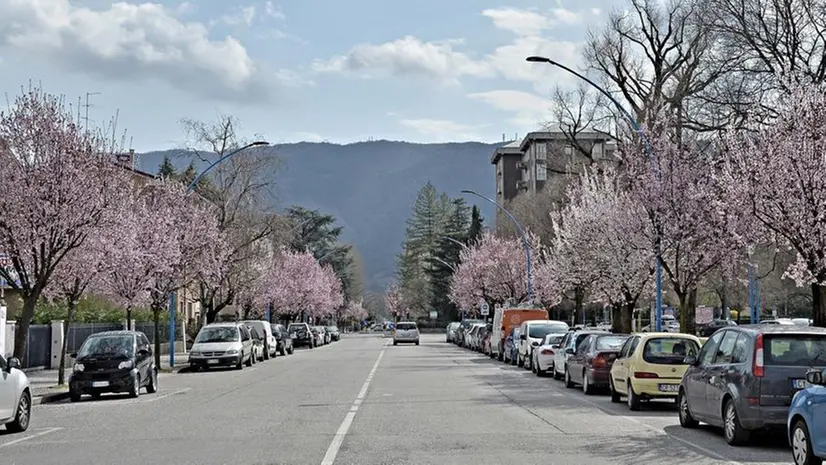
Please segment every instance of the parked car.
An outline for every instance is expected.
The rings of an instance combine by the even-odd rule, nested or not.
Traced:
[[[702,337],[710,337],[712,334],[721,329],[730,326],[737,326],[736,322],[731,320],[721,319],[716,319],[711,322],[705,325],[701,326],[698,330],[698,335]]]
[[[205,325],[198,333],[189,354],[190,368],[194,371],[216,367],[234,366],[238,370],[242,369],[244,364],[249,367],[254,363],[253,346],[252,337],[248,328],[245,324],[224,322]]]
[[[476,319],[466,319],[461,322],[458,331],[457,329],[456,340],[457,345],[464,347],[468,347],[466,342],[465,337],[474,324],[480,323],[484,323],[484,320]]]
[[[264,360],[276,357],[278,352],[277,347],[277,341],[272,331],[270,323],[264,320],[245,320],[244,323],[253,328],[262,336],[264,345]]]
[[[522,323],[520,331],[520,339],[518,343],[517,366],[530,368],[533,349],[538,347],[544,336],[551,333],[564,334],[568,331],[569,327],[567,323],[563,321],[545,320],[527,320]]]
[[[688,367],[684,360],[687,356],[696,356],[701,346],[700,339],[687,333],[646,333],[634,335],[624,344],[612,366],[610,378],[610,387],[613,402],[621,402],[621,396],[627,396],[628,405],[631,410],[639,410],[641,402],[653,399],[676,399],[683,376]]]
[[[294,350],[292,334],[281,324],[271,324],[271,330],[276,340],[276,350],[280,355],[293,354]]]
[[[340,339],[340,332],[338,327],[334,325],[331,325],[326,327],[331,336],[331,341],[339,341]]]
[[[758,324],[726,328],[712,335],[696,357],[689,356],[684,360],[689,366],[682,380],[678,396],[680,424],[686,428],[694,428],[700,421],[722,428],[727,442],[732,445],[740,445],[749,441],[752,430],[786,428],[791,401],[797,392],[807,387],[806,374],[811,369],[823,370],[826,365],[826,328],[778,324]]]
[[[418,328],[416,322],[398,322],[395,328],[393,338],[393,345],[398,345],[398,343],[414,343],[418,346],[420,341],[419,338],[420,337]]]
[[[807,387],[796,393],[792,401],[787,418],[788,437],[792,450],[793,459],[796,465],[820,465],[826,456],[826,413],[823,409],[826,398],[826,378],[823,371],[817,370],[810,370],[806,375]]]
[[[31,393],[29,381],[25,373],[20,369],[21,365],[19,359],[13,357],[7,359],[0,354],[0,370],[2,374],[0,378],[0,425],[5,425],[7,432],[17,433],[26,431],[29,427],[31,415]]]
[[[551,333],[546,335],[542,342],[533,352],[531,367],[532,371],[539,377],[544,376],[548,371],[553,370],[555,350],[559,350],[559,345],[565,334],[557,334]]]
[[[615,334],[605,332],[601,334],[591,334],[580,343],[575,350],[570,348],[566,350],[570,356],[568,360],[565,375],[565,386],[569,388],[573,387],[577,384],[581,385],[584,394],[589,395],[594,393],[597,388],[609,387],[609,376],[613,363],[622,346],[631,335]]]
[[[311,326],[311,331],[313,335],[314,339],[314,343],[316,347],[325,345],[327,341],[326,332],[323,327],[319,326]]]
[[[517,344],[519,340],[520,336],[520,327],[514,327],[506,338],[504,346],[503,361],[512,365],[516,365]]]
[[[252,341],[253,358],[252,358],[253,364],[260,361],[264,361],[265,353],[265,343],[264,339],[260,333],[253,327],[247,325],[247,329],[249,330]]]
[[[575,349],[586,338],[592,334],[606,334],[606,331],[593,329],[594,330],[569,330],[565,335],[560,343],[560,350],[555,351],[554,357],[553,374],[554,379],[558,380],[563,378],[567,369],[567,362],[570,356],[568,349]]]
[[[132,398],[139,397],[141,388],[146,388],[147,393],[155,393],[158,388],[158,370],[155,364],[151,346],[144,333],[136,331],[107,331],[93,334],[86,339],[77,352],[70,354],[75,361],[69,380],[69,393],[71,402],[77,402],[81,400],[82,395],[90,395],[97,399],[102,393],[117,393],[128,392]]]
[[[298,347],[305,346],[309,347],[311,349],[315,347],[317,342],[310,326],[306,323],[291,323],[288,327],[289,333],[293,334],[293,344]]]
[[[450,343],[454,341],[456,337],[456,333],[459,327],[460,323],[458,322],[452,322],[447,325],[446,332],[446,342]]]

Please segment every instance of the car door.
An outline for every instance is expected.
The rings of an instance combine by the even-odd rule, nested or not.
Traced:
[[[628,375],[629,365],[631,362],[631,352],[630,350],[634,339],[638,339],[638,335],[628,339],[623,345],[612,367],[610,374],[612,378],[612,382],[616,392],[625,393]]]
[[[565,355],[565,350],[569,345],[573,332],[569,331],[563,338],[554,354],[554,368],[555,372],[562,373],[564,369]]]
[[[517,348],[518,358],[524,357],[526,352],[526,348],[529,343],[527,336],[528,334],[528,324],[523,322],[520,326],[520,332],[519,341],[517,341]]]
[[[252,353],[252,344],[251,335],[245,326],[246,325],[239,325],[238,327],[241,335],[242,347],[244,354],[249,354],[250,357],[255,357]]]
[[[150,379],[154,358],[153,357],[149,341],[144,334],[139,334],[136,339],[137,340],[136,363],[138,364],[140,375],[142,380],[146,380]],[[142,349],[145,353],[141,354]]]
[[[585,367],[586,359],[593,343],[594,343],[596,336],[591,335],[582,340],[581,342],[577,347],[573,355],[568,360],[568,372],[569,370],[571,380],[576,383],[581,383],[583,379],[583,368]]]
[[[698,356],[697,363],[688,367],[685,374],[683,383],[691,412],[693,416],[706,420],[710,416],[710,411],[706,402],[706,387],[709,378],[708,369],[713,365],[717,350],[725,332],[718,331],[711,336],[703,346]]]
[[[0,420],[5,420],[10,418],[15,410],[16,404],[16,387],[15,378],[12,374],[8,372],[6,358],[0,355]]]
[[[714,360],[712,364],[706,368],[707,379],[706,390],[706,405],[709,415],[721,418],[722,399],[727,389],[728,376],[728,372],[732,365],[734,354],[734,350],[739,336],[739,332],[726,330],[720,331],[723,336],[718,346]]]

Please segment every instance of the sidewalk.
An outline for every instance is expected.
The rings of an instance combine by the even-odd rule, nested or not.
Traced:
[[[67,384],[63,386],[57,386],[58,370],[36,370],[26,372],[30,385],[32,396],[32,403],[36,405],[38,404],[52,402],[62,400],[68,397],[68,381],[71,374],[72,366],[67,366],[65,372],[65,380]],[[184,367],[188,367],[188,354],[175,354],[175,365],[174,369],[170,369],[169,362],[169,356],[165,355],[161,357],[161,372],[173,373],[178,371]]]

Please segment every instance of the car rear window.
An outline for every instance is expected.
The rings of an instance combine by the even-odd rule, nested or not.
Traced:
[[[601,350],[605,351],[616,350],[618,351],[628,338],[630,336],[602,336],[597,338],[596,345],[596,350]]]
[[[661,338],[652,338],[647,341],[643,351],[643,360],[649,363],[658,364],[673,364],[678,365],[684,363],[684,358],[688,355],[696,355],[699,350],[697,343],[690,339],[671,337],[663,337]]]
[[[565,335],[563,334],[550,334],[545,337],[545,344],[560,344]]]
[[[547,334],[554,333],[563,333],[567,332],[568,328],[565,324],[531,324],[528,329],[529,337],[534,338],[544,338]]]
[[[764,344],[765,356],[765,364],[770,365],[799,366],[822,365],[826,364],[826,335],[803,334],[801,335],[777,335],[765,336]]]
[[[416,324],[410,323],[400,323],[395,326],[399,330],[413,330],[417,329],[417,328]]]

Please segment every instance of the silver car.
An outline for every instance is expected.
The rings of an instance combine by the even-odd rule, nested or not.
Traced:
[[[253,344],[252,337],[247,325],[236,323],[214,323],[205,326],[200,330],[189,353],[190,368],[194,371],[202,368],[207,369],[215,367],[221,367],[232,366],[239,370],[243,368],[243,363],[250,367],[254,363]]]
[[[31,397],[29,383],[27,376],[20,368],[20,361],[16,358],[7,359],[0,355],[0,425],[5,424],[6,431],[14,433],[26,431],[29,425],[31,410]]]
[[[393,344],[398,346],[398,343],[414,343],[419,346],[419,331],[416,322],[399,322],[395,325],[395,329],[393,337]]]

